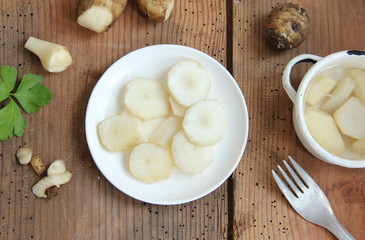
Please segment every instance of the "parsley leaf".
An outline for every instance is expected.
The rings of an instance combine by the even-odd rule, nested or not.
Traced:
[[[53,95],[50,90],[45,87],[44,85],[40,85],[41,79],[42,81],[42,76],[38,75],[30,74],[25,74],[17,90],[13,95],[19,102],[23,108],[27,113],[35,113],[39,111],[39,107],[42,107],[49,103],[53,99]]]
[[[0,140],[3,141],[13,136],[14,132],[16,136],[21,136],[24,132],[25,126],[26,128],[26,123],[22,115],[21,114],[20,110],[16,103],[10,98],[10,102],[3,108],[0,111]]]
[[[16,83],[17,71],[15,67],[6,66],[2,66],[0,71],[1,75],[0,82],[0,102],[9,99],[10,100],[6,106],[0,109],[0,141],[3,141],[13,136],[14,134],[19,137],[23,134],[26,126],[26,123],[22,115],[19,107],[13,98],[15,97],[23,108],[28,113],[35,113],[39,111],[39,108],[44,106],[50,102],[54,97],[51,91],[41,84],[42,76],[39,75],[29,74],[24,75],[15,93],[13,92]]]
[[[9,95],[9,94],[13,89],[15,85],[17,73],[17,71],[15,67],[11,67],[5,65],[1,67],[1,75],[2,79],[0,79],[0,101],[2,101],[10,96]]]

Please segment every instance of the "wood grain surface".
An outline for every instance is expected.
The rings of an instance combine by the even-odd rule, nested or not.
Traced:
[[[27,124],[23,137],[12,138],[0,143],[0,239],[210,239],[335,239],[333,235],[324,229],[308,222],[294,212],[272,179],[271,170],[290,154],[310,174],[326,194],[338,219],[357,240],[365,237],[365,169],[349,169],[325,163],[310,155],[297,139],[292,122],[292,104],[281,85],[281,74],[288,61],[299,54],[308,53],[324,56],[340,50],[355,49],[365,50],[365,0],[307,0],[295,1],[307,10],[312,24],[311,32],[306,41],[296,49],[281,51],[273,50],[266,39],[265,20],[272,8],[286,1],[240,0],[176,0],[175,7],[170,18],[165,23],[155,23],[147,20],[139,14],[133,0],[129,0],[126,9],[108,32],[97,34],[81,27],[76,22],[76,0],[0,0],[0,64],[15,66],[18,70],[18,78],[29,72],[43,76],[42,83],[52,90],[55,99],[36,114],[23,114]],[[94,163],[86,142],[84,122],[86,108],[91,92],[101,76],[111,64],[128,53],[142,47],[164,43],[186,45],[197,49],[213,57],[229,70],[237,81],[246,99],[250,120],[249,136],[246,150],[238,167],[231,177],[214,192],[198,200],[184,204],[168,206],[153,205],[136,200],[119,191],[105,179]],[[57,197],[49,200],[37,199],[30,189],[39,180],[31,167],[20,165],[15,156],[17,149],[23,146],[30,147],[48,166],[54,159],[63,159],[73,174],[72,181],[61,187]],[[38,58],[22,47],[30,35],[66,46],[72,55],[74,62],[70,68],[61,73],[54,74],[44,71]],[[291,74],[293,83],[296,87],[311,64],[299,64]]]

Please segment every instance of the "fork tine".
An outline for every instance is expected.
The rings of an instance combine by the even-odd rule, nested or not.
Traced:
[[[284,164],[295,181],[299,187],[299,188],[303,193],[306,188],[307,190],[307,188],[300,179],[297,175],[292,169],[286,161],[284,159]]]
[[[292,205],[295,199],[297,199],[296,197],[290,190],[280,177],[276,174],[274,170],[272,170],[272,173],[275,180],[277,184],[286,198],[289,202]]]
[[[305,184],[309,187],[310,184],[317,185],[313,179],[304,171],[302,167],[299,166],[299,164],[297,164],[295,160],[290,156],[288,156],[291,162],[301,178],[302,178]]]
[[[294,192],[297,197],[299,197],[301,192],[300,191],[290,178],[280,166],[279,164],[278,166],[277,166],[280,171],[281,172],[285,179],[288,183]]]

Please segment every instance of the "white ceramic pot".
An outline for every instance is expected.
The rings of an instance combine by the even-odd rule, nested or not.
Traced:
[[[326,162],[350,168],[365,168],[365,159],[353,160],[342,158],[329,153],[314,140],[309,131],[305,122],[304,115],[304,109],[305,107],[304,98],[306,90],[310,83],[317,75],[319,73],[328,68],[338,65],[347,67],[360,68],[365,70],[365,51],[350,50],[348,51],[343,51],[334,53],[323,58],[312,54],[306,54],[300,55],[292,59],[287,65],[284,70],[282,80],[284,88],[294,105],[293,110],[293,123],[298,137],[307,150],[316,157]],[[303,62],[310,62],[314,64],[305,74],[297,90],[297,92],[292,86],[290,80],[290,72],[295,65]]]

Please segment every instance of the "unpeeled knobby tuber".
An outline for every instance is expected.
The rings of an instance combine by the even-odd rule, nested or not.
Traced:
[[[172,10],[174,6],[174,0],[136,0],[137,6],[139,10],[140,13],[147,18],[154,21],[159,22],[163,22],[167,20],[171,14]]]
[[[267,18],[267,22],[266,29],[270,43],[277,49],[290,49],[298,47],[307,37],[310,31],[310,20],[304,8],[300,8],[297,4],[287,3],[278,6],[273,9]]]
[[[64,46],[46,41],[33,37],[29,37],[24,47],[38,56],[41,61],[43,68],[49,72],[60,72],[66,70],[72,63],[72,58],[68,50]]]
[[[127,3],[127,0],[79,0],[77,10],[77,23],[82,26],[95,32],[100,33],[105,32],[119,17],[122,13]]]

